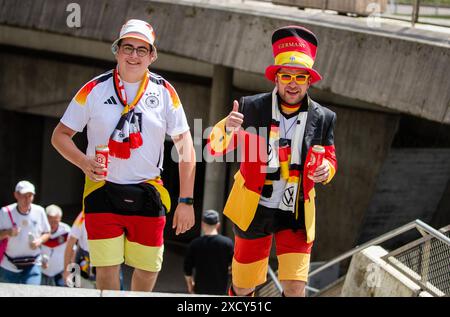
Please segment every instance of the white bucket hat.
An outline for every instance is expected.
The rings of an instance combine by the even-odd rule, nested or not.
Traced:
[[[122,27],[120,33],[119,38],[114,41],[111,47],[113,54],[116,54],[118,50],[118,43],[121,39],[128,38],[135,38],[143,41],[150,44],[151,48],[154,53],[154,57],[152,62],[156,60],[157,56],[157,51],[154,45],[155,39],[155,32],[150,24],[142,20],[134,19],[129,19]]]

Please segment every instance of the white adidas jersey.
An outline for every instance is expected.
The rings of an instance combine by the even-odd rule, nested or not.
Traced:
[[[131,150],[131,157],[125,160],[110,156],[110,161],[108,168],[107,180],[115,183],[124,184],[138,183],[161,175],[163,160],[165,135],[176,136],[189,130],[186,116],[179,98],[175,90],[167,81],[157,74],[152,73],[146,90],[136,106],[135,111],[139,119],[143,143],[141,147]],[[82,132],[87,124],[88,147],[86,152],[87,156],[95,156],[95,146],[107,144],[111,135],[120,119],[123,107],[115,91],[113,75],[113,71],[111,70],[93,79],[84,85],[75,96],[69,105],[61,120],[63,124],[75,131]]]

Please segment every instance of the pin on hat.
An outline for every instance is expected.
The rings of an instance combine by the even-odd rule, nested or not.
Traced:
[[[18,182],[15,188],[15,191],[21,193],[19,194],[23,194],[30,193],[35,194],[35,186],[31,183],[28,181],[24,180]]]
[[[311,76],[311,84],[312,84],[322,79],[321,75],[312,68],[315,60],[318,43],[316,36],[308,29],[298,26],[287,26],[275,30],[272,36],[272,45],[274,60],[274,64],[267,67],[265,73],[266,78],[272,81],[275,81],[275,77],[280,68],[295,69],[303,69],[309,72]]]
[[[134,19],[129,19],[122,27],[119,36],[113,43],[111,47],[113,54],[116,54],[118,50],[118,44],[120,40],[127,38],[133,38],[138,39],[150,44],[151,48],[154,53],[154,61],[157,57],[157,51],[154,45],[155,39],[155,33],[152,26],[148,23],[142,20]]]

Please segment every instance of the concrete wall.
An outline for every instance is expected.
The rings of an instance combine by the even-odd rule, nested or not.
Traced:
[[[50,140],[54,129],[59,122],[59,118],[44,117],[44,127],[42,135],[42,146],[41,150],[42,162],[40,168],[41,173],[40,186],[40,202],[44,207],[53,204],[59,205],[63,210],[63,219],[67,224],[71,225],[81,210],[81,205],[84,182],[84,175],[81,170],[63,158],[51,144]],[[77,145],[81,150],[85,150],[87,145],[85,133],[75,135],[74,140]],[[34,167],[39,170],[39,164]]]
[[[3,75],[0,79],[0,108],[11,110],[60,118],[75,94],[85,83],[94,77],[114,67],[113,63],[101,61],[95,66],[95,61],[82,59],[78,60],[69,56],[46,54],[42,52],[27,52],[21,49],[9,48],[4,52],[0,53],[0,65]],[[193,129],[194,123],[194,118],[200,118],[206,122],[208,117],[210,98],[210,79],[198,79],[194,77],[178,76],[170,73],[166,77],[177,90],[187,114],[189,124]],[[167,75],[163,71],[162,76]]]
[[[324,80],[316,86],[320,89],[338,95],[441,122],[450,123],[449,99],[450,93],[446,83],[450,82],[450,47],[448,34],[430,31],[405,29],[397,25],[382,25],[374,29],[367,25],[366,21],[344,20],[339,17],[328,16],[309,19],[302,14],[280,9],[276,17],[270,9],[231,3],[214,4],[172,0],[168,2],[133,0],[126,1],[112,0],[91,1],[83,0],[78,1],[82,9],[82,27],[77,29],[69,28],[65,22],[68,14],[65,10],[69,0],[19,1],[5,0],[0,15],[1,24],[46,31],[109,42],[114,40],[122,23],[129,17],[148,19],[154,25],[157,36],[157,45],[161,51],[250,72],[261,74],[267,65],[272,63],[270,35],[276,27],[294,23],[304,25],[316,33],[320,41],[316,67],[324,76]],[[416,80],[419,73],[422,80]]]
[[[52,56],[47,57],[38,52],[26,52],[10,48],[0,53],[0,68],[3,76],[0,77],[0,107],[4,109],[55,117],[61,117],[70,101],[75,94],[82,86],[87,81],[108,69],[92,66],[88,66],[70,61],[65,61]]]
[[[370,203],[378,174],[387,155],[393,138],[397,128],[398,116],[369,111],[357,110],[351,110],[340,107],[329,107],[337,113],[337,124],[335,130],[335,143],[338,162],[338,169],[334,180],[327,186],[316,185],[317,197],[316,196],[317,205],[316,240],[312,255],[314,261],[327,260],[346,251],[354,246],[366,211]]]
[[[446,225],[446,224],[450,224],[450,212],[448,212],[450,209],[450,179],[447,183],[446,187],[439,203],[436,211],[433,217],[430,222],[431,225],[436,228],[440,228]]]
[[[344,14],[351,13],[366,16],[372,12],[373,8],[368,8],[371,10],[367,10],[369,5],[372,4],[376,4],[380,6],[380,12],[385,12],[387,4],[387,0],[380,0],[376,1],[372,0],[274,0],[271,2],[278,4],[283,4],[287,5],[294,6],[304,9],[305,8],[312,8],[328,10],[334,10]]]
[[[373,9],[367,10],[370,4],[376,4],[380,6],[380,12],[385,12],[387,4],[387,0],[375,0],[377,1],[371,0],[327,0],[327,9],[345,13],[353,13],[361,15],[367,15],[371,13]]]
[[[328,0],[273,0],[272,2],[276,4],[280,4],[284,5],[295,6],[301,9],[307,8],[324,9],[326,8],[326,1]]]
[[[42,163],[41,151],[42,147],[42,137],[44,126],[44,121],[41,117],[13,112],[0,111],[0,147],[1,151],[0,160],[0,205],[3,206],[15,202],[13,194],[17,181],[25,179],[31,181],[36,187],[36,195],[35,200],[38,204],[41,198],[42,188],[40,185],[41,175],[40,167]]]
[[[429,224],[438,212],[443,217],[450,210],[439,212],[438,205],[445,197],[445,191],[450,178],[450,149],[420,148],[410,148],[408,149],[392,149],[389,154],[380,172],[371,202],[366,214],[361,230],[361,234],[359,238],[359,243],[365,242],[379,235],[394,229],[416,219],[420,219]],[[449,224],[442,222],[441,226]]]

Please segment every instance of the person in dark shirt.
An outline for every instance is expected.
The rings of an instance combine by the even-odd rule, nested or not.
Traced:
[[[228,286],[229,270],[232,261],[233,253],[233,240],[218,233],[220,225],[219,218],[219,214],[213,210],[207,210],[203,213],[201,226],[203,235],[194,239],[189,245],[184,262],[184,270],[188,291],[190,293],[201,294],[226,295]]]

